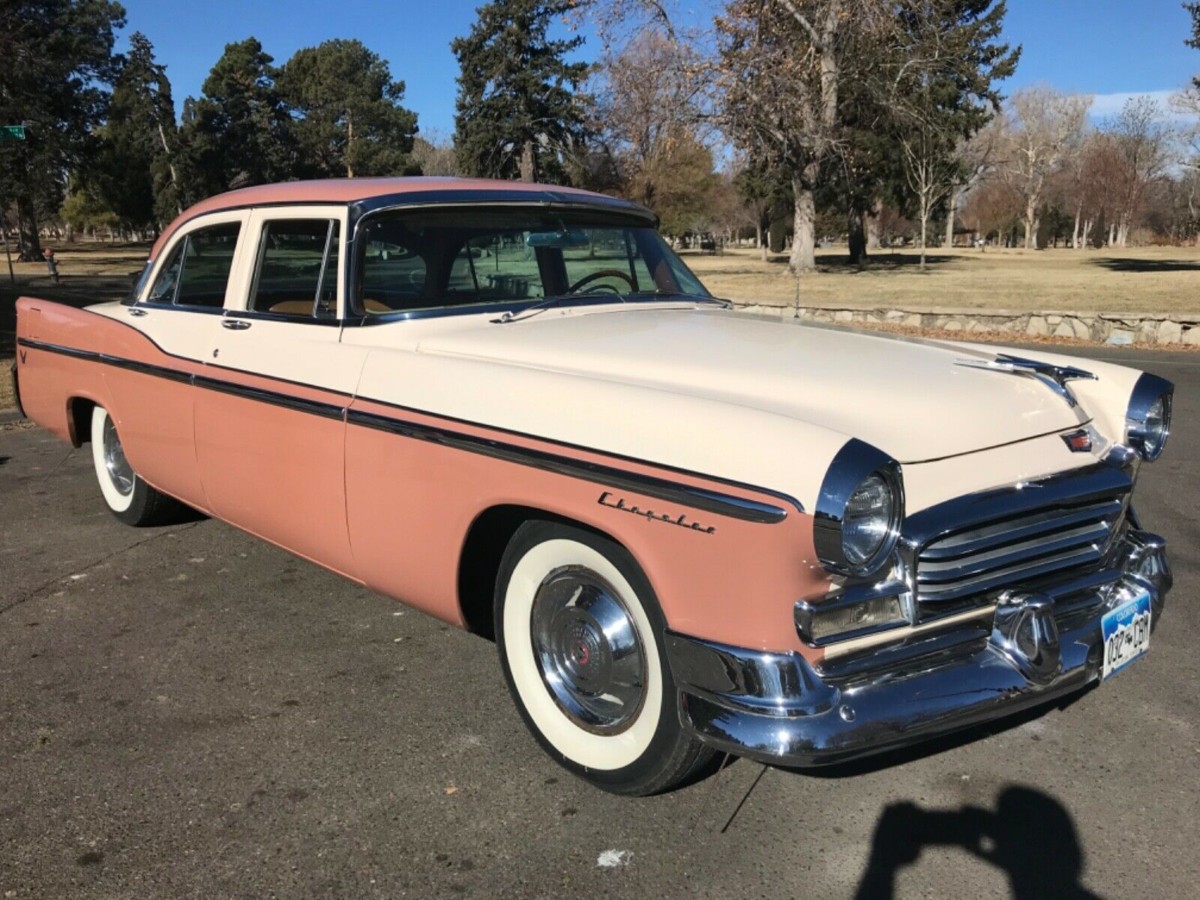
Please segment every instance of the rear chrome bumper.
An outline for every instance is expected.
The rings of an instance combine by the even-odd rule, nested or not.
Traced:
[[[1102,616],[1148,591],[1155,625],[1173,581],[1162,538],[1132,529],[1122,539],[1119,572],[1113,581],[1096,588],[1096,602],[1088,616],[1055,614],[1053,601],[1045,595],[1008,592],[997,604],[989,637],[847,680],[823,676],[797,653],[773,654],[707,642],[670,632],[666,650],[680,694],[680,715],[684,725],[718,749],[770,763],[803,767],[830,764],[902,747],[1008,715],[1076,692],[1101,678],[1103,649]]]

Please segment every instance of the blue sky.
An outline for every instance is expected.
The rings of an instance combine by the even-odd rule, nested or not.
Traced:
[[[196,3],[173,0],[122,0],[129,19],[118,45],[125,50],[128,35],[138,29],[148,36],[170,79],[178,106],[186,96],[199,96],[202,82],[228,43],[256,36],[279,64],[299,49],[332,38],[357,38],[389,62],[393,77],[406,83],[405,105],[417,112],[422,133],[448,138],[452,132],[458,66],[448,46],[453,38],[468,33],[481,0],[256,0],[206,0]],[[1178,0],[1010,0],[1005,29],[1007,39],[1024,47],[1017,74],[1004,85],[1005,92],[1039,82],[1061,90],[1096,95],[1095,116],[1115,113],[1130,93],[1154,93],[1164,98],[1200,73],[1200,52],[1182,44],[1190,30],[1190,19]],[[677,0],[684,15],[694,19],[706,18],[705,10],[721,5],[713,0]],[[583,49],[583,57],[591,59],[600,51],[593,37]]]

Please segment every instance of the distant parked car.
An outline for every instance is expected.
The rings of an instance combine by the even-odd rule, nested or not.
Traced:
[[[519,713],[544,749],[569,770],[607,790],[639,795],[667,789],[704,771],[719,751],[797,767],[832,763],[912,743],[1072,693],[1108,677],[1145,652],[1172,580],[1162,539],[1145,530],[1130,503],[1140,464],[1158,458],[1168,438],[1173,386],[1159,377],[1101,362],[963,343],[920,341],[743,315],[714,299],[656,233],[653,214],[628,202],[565,188],[465,180],[362,179],[260,186],[212,198],[185,212],[158,240],[131,299],[78,310],[28,297],[18,300],[17,393],[27,415],[74,445],[90,444],[101,495],[112,513],[132,526],[167,522],[185,503],[448,622],[494,638]]]

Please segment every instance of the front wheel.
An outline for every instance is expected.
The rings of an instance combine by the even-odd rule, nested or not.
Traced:
[[[681,725],[677,710],[676,687],[666,661],[663,639],[665,623],[652,588],[628,552],[611,540],[577,528],[546,522],[529,522],[519,528],[505,552],[496,588],[495,615],[497,641],[504,675],[523,720],[546,751],[570,771],[601,788],[620,794],[647,795],[665,791],[695,776],[709,764],[714,754]]]
[[[126,459],[124,449],[112,418],[103,407],[97,406],[92,409],[91,440],[94,468],[102,495],[109,509],[121,521],[132,526],[146,526],[167,524],[181,518],[186,512],[187,508],[172,498],[156,490],[139,477]]]

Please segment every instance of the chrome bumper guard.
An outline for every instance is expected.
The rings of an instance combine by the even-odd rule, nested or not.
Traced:
[[[797,653],[767,653],[707,642],[674,633],[667,634],[667,652],[680,695],[680,720],[705,742],[721,750],[778,765],[806,767],[830,764],[902,747],[995,719],[1075,692],[1100,679],[1103,653],[1102,622],[1104,614],[1148,591],[1155,626],[1173,581],[1162,537],[1131,529],[1123,537],[1114,580],[1096,587],[1090,615],[1056,615],[1054,601],[1045,594],[1008,591],[997,598],[989,639],[969,644],[962,654],[917,659],[872,673],[869,678],[843,682],[821,675]]]

